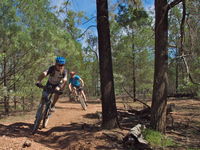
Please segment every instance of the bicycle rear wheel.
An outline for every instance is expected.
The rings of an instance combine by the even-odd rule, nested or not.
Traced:
[[[87,110],[87,107],[83,97],[82,94],[79,94],[78,98],[83,109],[83,110]]]
[[[38,129],[42,119],[44,115],[44,104],[40,104],[37,111],[36,116],[36,120],[35,118],[34,125],[32,130],[32,134],[35,134]]]

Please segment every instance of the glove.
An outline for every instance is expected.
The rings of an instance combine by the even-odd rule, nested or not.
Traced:
[[[61,88],[58,86],[54,89],[57,91],[60,91]]]
[[[44,86],[39,82],[38,81],[35,85],[40,88]]]
[[[58,85],[55,89],[55,93],[59,95],[63,94],[63,92],[59,86]]]

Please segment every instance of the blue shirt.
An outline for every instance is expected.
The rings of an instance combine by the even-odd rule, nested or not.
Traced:
[[[72,78],[70,78],[69,83],[70,83],[74,86],[78,86],[77,87],[81,85],[80,80],[80,76],[76,75]]]

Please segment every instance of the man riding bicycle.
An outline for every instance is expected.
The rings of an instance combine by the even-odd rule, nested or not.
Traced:
[[[69,84],[69,88],[70,94],[74,88],[80,91],[84,99],[84,100],[87,107],[87,103],[86,102],[87,102],[85,94],[83,90],[84,82],[81,78],[80,76],[76,75],[77,74],[73,71],[71,71],[70,74]],[[75,92],[77,96],[77,93],[75,89],[75,91]]]
[[[41,82],[45,77],[49,76],[48,80],[45,87],[47,87],[43,90],[42,97],[40,104],[41,102],[42,104],[43,100],[48,100],[48,96],[50,93],[51,92],[47,89],[53,89],[57,92],[55,92],[53,101],[51,107],[51,111],[55,111],[55,105],[58,99],[59,99],[59,95],[61,95],[62,94],[64,89],[66,85],[67,77],[67,71],[66,71],[64,66],[66,62],[66,59],[63,57],[56,57],[55,61],[55,65],[50,66],[48,69],[41,74],[40,74],[36,83],[36,86],[40,87],[42,86]]]

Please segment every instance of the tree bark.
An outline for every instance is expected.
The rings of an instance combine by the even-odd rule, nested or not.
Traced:
[[[108,17],[108,5],[107,0],[98,0],[96,1],[97,5],[97,20],[98,38],[99,54],[100,74],[101,87],[102,113],[102,127],[106,129],[110,129],[114,128],[118,126],[117,121],[117,111],[116,106],[114,89],[113,74],[112,63],[111,50],[110,37],[110,33]]]
[[[155,0],[155,13],[156,17],[155,24],[155,64],[154,81],[153,90],[152,103],[151,110],[152,108],[151,117],[151,124],[152,128],[163,133],[165,133],[166,123],[167,93],[168,83],[168,78],[167,74],[168,68],[168,52],[167,48],[168,38],[168,12],[163,12],[165,11],[169,11],[164,9],[167,4],[167,0]]]
[[[3,61],[3,75],[4,73],[3,83],[4,87],[7,87],[7,75],[6,77],[7,71],[7,66],[6,55],[5,55]],[[9,114],[9,99],[7,95],[4,95],[4,109],[6,114]],[[3,52],[5,53],[5,51]]]
[[[133,59],[133,96],[135,100],[136,98],[136,70],[135,72],[136,69],[135,60],[136,62],[135,57],[135,53],[134,46],[134,42],[132,45],[132,49],[133,55],[132,53]],[[133,37],[133,39],[134,39],[134,38]]]

